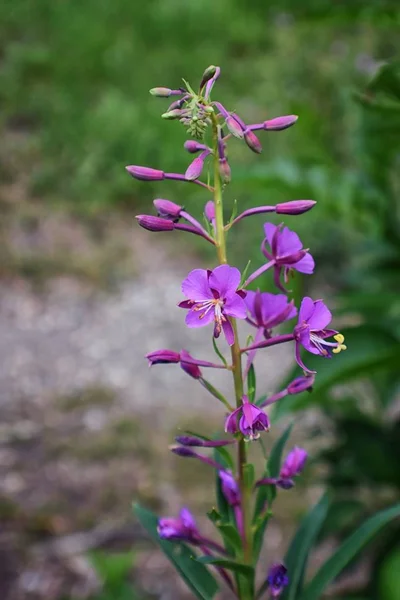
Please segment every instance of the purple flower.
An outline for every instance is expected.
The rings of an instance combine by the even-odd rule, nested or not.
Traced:
[[[287,393],[290,395],[300,393],[307,390],[312,391],[312,387],[315,381],[315,377],[309,374],[295,379],[287,386]]]
[[[248,126],[252,130],[259,130],[263,129],[269,131],[280,131],[286,129],[296,123],[298,119],[298,115],[288,115],[279,117],[264,121],[263,123],[259,123]]]
[[[336,354],[345,349],[344,340],[344,336],[335,330],[327,329],[332,317],[331,313],[322,300],[313,301],[310,297],[305,297],[302,301],[299,312],[299,316],[298,323],[294,329],[294,333],[296,344],[296,360],[300,367],[307,372],[312,373],[303,363],[300,356],[300,346],[303,346],[308,352],[328,358],[331,357],[332,352]],[[326,339],[333,336],[335,342],[327,342]]]
[[[258,289],[256,292],[252,291],[248,291],[245,300],[246,305],[252,318],[247,320],[253,325],[264,330],[264,334],[267,338],[271,337],[270,330],[285,321],[295,317],[297,313],[297,309],[293,304],[293,302],[289,302],[287,296],[283,294],[261,293]]]
[[[287,568],[282,564],[275,564],[270,567],[267,578],[268,585],[270,593],[272,598],[276,598],[280,596],[283,590],[289,583],[289,578],[287,574]]]
[[[192,377],[196,379],[202,379],[202,373],[199,367],[222,368],[226,368],[225,365],[214,363],[193,358],[186,350],[182,349],[180,353],[166,349],[161,349],[145,355],[149,362],[149,366],[152,366],[156,364],[167,364],[180,363],[181,368]]]
[[[187,508],[182,508],[178,518],[163,517],[159,519],[157,529],[160,538],[172,541],[186,541],[196,543],[199,537],[199,533],[193,516]]]
[[[219,470],[219,476],[221,481],[222,491],[228,503],[232,506],[240,506],[240,492],[238,484],[236,480],[232,475],[231,471],[225,470]]]
[[[248,127],[247,127],[244,132],[244,138],[247,145],[253,152],[258,153],[258,154],[262,152],[262,146],[259,140],[252,130]]]
[[[229,346],[234,344],[234,334],[232,326],[228,317],[246,319],[246,306],[242,296],[238,291],[241,276],[239,270],[228,265],[221,265],[210,271],[203,269],[196,269],[190,272],[188,276],[182,283],[182,291],[188,299],[178,304],[182,308],[189,309],[186,319],[187,327],[201,327],[214,322],[214,337],[218,337],[223,330]]]
[[[174,229],[174,225],[173,221],[164,218],[148,215],[138,215],[134,218],[136,218],[140,226],[145,229],[152,232],[173,231]]]
[[[281,225],[277,226],[271,223],[265,223],[264,228],[266,238],[263,243],[262,249],[264,254],[270,261],[274,261],[275,283],[280,290],[285,291],[280,282],[280,275],[283,268],[285,282],[287,282],[290,269],[294,269],[302,273],[308,274],[312,274],[314,269],[314,259],[308,251],[304,249],[301,241],[297,234],[288,228]],[[270,247],[270,252],[264,248],[267,242]]]
[[[275,210],[277,214],[282,214],[297,215],[302,214],[312,209],[315,205],[317,201],[309,200],[293,200],[295,201],[290,201],[282,203],[276,204]]]
[[[136,179],[146,181],[152,181],[161,180],[165,178],[165,174],[163,171],[155,169],[148,167],[132,165],[126,167],[126,169],[130,175]]]
[[[225,431],[234,435],[239,432],[248,440],[254,440],[259,438],[261,431],[267,431],[269,428],[269,420],[267,415],[257,406],[249,402],[248,396],[244,395],[243,398],[243,404],[231,413],[228,416],[225,423]]]
[[[152,366],[156,364],[163,364],[180,363],[180,354],[171,350],[165,349],[161,349],[145,355],[149,362],[149,366]]]
[[[200,155],[193,160],[188,167],[185,173],[185,179],[190,181],[198,179],[200,176],[204,167],[205,160],[210,153],[210,150],[206,149],[207,150],[202,151]]]
[[[300,474],[304,467],[308,456],[308,453],[302,448],[295,446],[288,454],[281,468],[280,473],[280,477],[284,479],[290,479]]]
[[[184,144],[184,148],[190,153],[196,153],[203,150],[206,150],[207,148],[205,145],[198,142],[194,140],[187,140]]]

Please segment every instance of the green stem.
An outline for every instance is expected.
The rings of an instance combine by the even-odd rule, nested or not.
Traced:
[[[212,117],[213,139],[214,163],[214,198],[215,210],[216,244],[218,259],[220,264],[226,264],[227,260],[225,232],[223,214],[222,188],[219,168],[218,143],[218,122],[214,113]],[[247,460],[246,444],[242,438],[238,445],[238,477],[242,501],[243,535],[243,559],[245,563],[252,564],[252,536],[250,496],[251,492],[245,484],[244,470]],[[231,321],[234,333],[234,343],[231,347],[232,367],[236,404],[237,408],[242,405],[243,389],[243,384],[242,367],[240,345],[237,331],[236,320],[231,317]],[[250,600],[253,596],[251,590],[246,586],[241,586],[240,597],[243,600]]]

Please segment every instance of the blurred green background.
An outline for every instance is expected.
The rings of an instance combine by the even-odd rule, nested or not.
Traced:
[[[284,220],[299,232],[317,260],[317,276],[297,283],[296,291],[323,295],[336,310],[337,320],[348,328],[349,350],[343,359],[317,365],[321,373],[313,396],[295,397],[279,406],[279,417],[313,406],[320,416],[309,431],[318,451],[315,462],[318,481],[330,486],[337,500],[324,535],[342,535],[365,515],[389,502],[398,492],[399,437],[400,275],[400,155],[400,71],[398,63],[400,12],[397,1],[364,2],[232,0],[150,0],[140,3],[124,0],[4,0],[0,7],[0,201],[2,212],[0,235],[2,287],[17,295],[28,286],[31,304],[48,293],[53,281],[65,275],[96,292],[118,294],[119,287],[137,276],[137,256],[130,246],[135,214],[150,210],[152,198],[161,196],[180,203],[199,218],[207,196],[198,186],[132,182],[123,166],[133,163],[183,173],[191,158],[183,150],[185,128],[159,118],[169,102],[150,97],[148,90],[155,86],[179,87],[182,76],[195,86],[209,63],[223,68],[213,96],[250,123],[285,114],[299,114],[299,122],[287,132],[264,134],[262,157],[254,156],[243,143],[233,143],[229,154],[234,179],[226,195],[227,216],[235,198],[240,208],[301,198],[317,199],[317,207],[304,217]],[[104,493],[105,499],[81,520],[62,521],[69,509],[37,504],[23,508],[11,484],[0,496],[0,517],[8,532],[28,544],[94,525],[117,506],[127,507],[129,494],[118,492],[118,482],[116,489]],[[388,536],[370,559],[368,571],[351,597],[395,600],[400,583],[393,578],[400,551],[394,536]],[[136,420],[124,425],[121,414],[111,434],[107,431],[92,450],[91,462],[141,453],[145,471],[155,455],[139,437]],[[134,593],[127,579],[132,554],[123,554],[121,560],[98,558],[93,561],[106,583],[100,598],[132,598]],[[256,267],[262,232],[251,219],[242,222],[236,236],[230,236],[232,262],[243,268],[250,257]],[[70,394],[51,390],[67,421],[77,406],[79,421],[83,405],[107,406],[113,399],[99,386]],[[19,548],[4,579],[4,597],[14,599],[16,574],[24,563]],[[172,260],[179,264],[188,240],[178,236],[172,240]],[[30,410],[28,392],[21,410],[25,420],[46,421]],[[196,240],[193,252],[200,260],[211,259],[211,254]],[[157,507],[163,494],[145,490]],[[0,539],[0,551],[10,556],[10,543]],[[6,438],[5,447],[15,452],[15,439]],[[16,417],[4,408],[6,427]],[[68,583],[59,594],[75,597]],[[328,431],[331,444],[327,447],[323,441]],[[3,322],[10,308],[2,306]],[[299,517],[295,508],[289,521]]]

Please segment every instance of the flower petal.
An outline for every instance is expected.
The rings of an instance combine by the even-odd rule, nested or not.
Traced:
[[[233,317],[241,319],[245,319],[247,315],[245,300],[235,293],[235,294],[226,300],[224,304],[223,311],[226,314]]]
[[[192,309],[187,313],[185,321],[187,326],[191,328],[195,328],[202,327],[211,323],[214,321],[214,310],[210,310],[206,311],[207,310],[197,311]]]
[[[298,323],[301,324],[304,322],[308,322],[312,315],[314,311],[314,302],[311,298],[307,296],[303,298],[299,311],[299,316]]]
[[[222,322],[222,327],[228,344],[231,346],[233,345],[235,340],[234,337],[234,331],[231,323],[228,318],[227,320],[223,321]]]
[[[317,371],[313,371],[306,367],[301,358],[300,351],[300,343],[296,342],[295,347],[295,358],[298,365],[306,372],[315,374],[316,372]]]
[[[282,257],[290,255],[295,253],[302,249],[303,245],[298,235],[287,227],[284,227],[278,235],[277,246],[277,256]]]
[[[315,262],[311,254],[310,253],[306,253],[306,254],[301,260],[291,266],[291,267],[299,272],[306,274],[312,274],[314,270],[315,266]]]
[[[264,232],[269,245],[272,246],[272,242],[277,226],[271,223],[268,222],[264,224]]]
[[[237,423],[238,415],[238,414],[242,409],[241,405],[240,407],[236,409],[231,413],[228,416],[225,422],[225,432],[233,434],[237,433],[238,429]]]
[[[311,316],[308,320],[311,330],[316,331],[325,329],[332,319],[332,314],[321,299],[314,302],[314,310]]]
[[[181,288],[186,297],[192,300],[199,301],[205,301],[213,298],[208,281],[208,274],[206,269],[195,269],[191,271],[183,282]]]
[[[209,278],[209,287],[219,292],[221,298],[228,298],[234,294],[239,286],[241,277],[240,272],[237,268],[226,265],[220,265],[213,270]]]

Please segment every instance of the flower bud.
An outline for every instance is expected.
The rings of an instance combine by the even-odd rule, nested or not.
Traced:
[[[195,379],[199,379],[202,377],[202,373],[198,365],[194,364],[191,362],[186,362],[185,359],[193,359],[190,355],[186,350],[182,350],[180,354],[180,364],[182,369],[189,375]]]
[[[206,146],[194,140],[188,140],[184,143],[184,147],[188,152],[193,154],[206,149]]]
[[[267,578],[268,587],[270,594],[272,598],[278,598],[289,583],[289,578],[287,574],[287,568],[282,564],[276,564],[270,567]]]
[[[199,178],[201,174],[204,167],[204,162],[210,151],[206,150],[196,157],[188,167],[185,173],[185,180],[193,181]]]
[[[240,492],[239,487],[237,482],[230,471],[224,471],[219,471],[219,475],[221,482],[222,491],[228,503],[232,506],[236,506],[240,505]]]
[[[242,140],[244,136],[243,129],[237,120],[231,115],[229,115],[226,119],[226,125],[231,134],[236,137]]]
[[[171,451],[175,454],[182,457],[197,457],[197,454],[188,448],[187,447],[177,446],[178,447],[173,447],[172,446]]]
[[[156,364],[162,364],[179,363],[180,359],[179,353],[166,349],[161,349],[145,355],[149,362],[149,366]]]
[[[188,111],[184,109],[179,109],[177,108],[162,114],[161,117],[166,120],[172,120],[179,119],[186,115]]]
[[[172,541],[178,541],[183,540],[195,543],[199,534],[194,518],[188,509],[184,508],[183,507],[178,518],[163,517],[158,520],[157,530],[160,538]]]
[[[169,97],[171,94],[172,90],[168,88],[162,87],[157,87],[150,89],[150,93],[152,96],[159,97]]]
[[[171,221],[164,219],[160,217],[156,217],[148,215],[137,215],[136,218],[140,226],[152,232],[171,231],[174,229],[174,225]]]
[[[152,202],[157,211],[158,216],[175,222],[179,221],[180,214],[182,210],[182,207],[168,200],[164,199],[156,199]]]
[[[290,479],[295,476],[299,475],[304,468],[308,455],[308,453],[302,448],[295,446],[289,453],[286,458],[281,468],[280,474],[280,478],[285,479]]]
[[[164,179],[165,175],[163,171],[147,167],[133,165],[125,167],[129,174],[136,179],[146,181],[153,181],[160,180]]]
[[[206,204],[204,208],[204,213],[207,220],[211,223],[215,220],[215,206],[214,202],[211,200],[206,203]]]
[[[281,214],[296,215],[302,214],[312,209],[315,205],[317,201],[309,200],[296,200],[294,201],[290,201],[282,203],[276,205],[275,210],[277,214]]]
[[[274,131],[278,131],[286,129],[293,125],[298,119],[298,115],[289,115],[285,116],[278,117],[270,120],[265,121],[263,124],[265,130]]]
[[[221,176],[222,181],[224,184],[228,184],[231,180],[231,170],[228,162],[226,158],[224,158],[219,160],[219,168]]]
[[[288,394],[292,395],[295,394],[300,393],[307,390],[311,390],[315,380],[315,376],[303,376],[297,378],[290,383],[287,387]]]
[[[208,81],[213,78],[217,71],[217,67],[213,65],[211,65],[204,71],[200,85],[200,91]]]
[[[247,128],[244,133],[244,138],[247,145],[253,152],[258,153],[258,154],[262,152],[262,146],[258,138],[257,137],[251,129]]]

